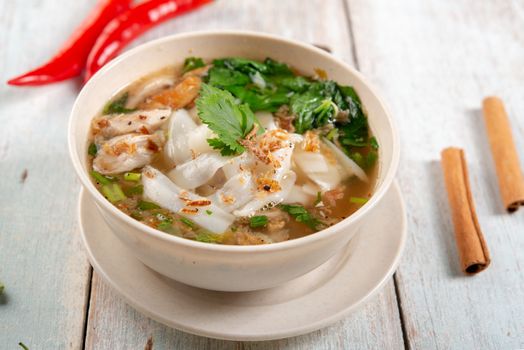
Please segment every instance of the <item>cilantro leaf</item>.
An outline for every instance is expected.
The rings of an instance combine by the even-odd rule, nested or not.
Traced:
[[[189,57],[185,59],[183,69],[183,73],[185,73],[198,68],[206,66],[202,58],[196,57]]]
[[[279,208],[288,213],[298,222],[303,223],[309,227],[313,230],[317,230],[324,225],[321,221],[316,218],[310,213],[301,205],[295,205],[279,204]]]
[[[227,91],[212,86],[207,84],[202,84],[200,95],[196,102],[198,113],[200,118],[219,138],[208,139],[208,143],[212,148],[221,150],[221,155],[234,155],[243,153],[245,149],[238,141],[242,139],[251,131],[255,123],[259,124],[249,106],[244,104],[240,105],[236,103],[235,98]],[[261,126],[259,131],[263,132]]]

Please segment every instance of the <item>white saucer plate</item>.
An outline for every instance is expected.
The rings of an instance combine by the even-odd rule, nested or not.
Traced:
[[[147,316],[168,326],[194,334],[219,339],[252,341],[284,338],[307,333],[324,327],[339,320],[362,305],[380,290],[394,272],[399,262],[407,236],[405,208],[398,185],[394,183],[377,208],[373,218],[364,224],[360,232],[352,239],[347,247],[323,265],[307,274],[281,286],[261,291],[232,293],[198,289],[169,279],[148,268],[133,256],[111,231],[98,213],[95,203],[81,190],[79,201],[79,218],[82,237],[91,263],[95,271],[133,307]]]

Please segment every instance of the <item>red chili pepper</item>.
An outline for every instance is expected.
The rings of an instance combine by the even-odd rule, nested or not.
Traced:
[[[53,58],[45,64],[29,72],[15,78],[9,80],[7,84],[20,86],[29,85],[35,86],[47,84],[64,80],[79,75],[85,66],[90,50],[107,23],[123,12],[129,9],[133,0],[101,0],[95,8],[78,28],[74,32]]]
[[[88,57],[86,66],[85,81],[89,80],[94,73],[117,55],[119,51],[131,41],[156,25],[167,20],[211,2],[213,0],[149,0],[134,7],[123,13],[107,24],[103,31],[97,40]]]

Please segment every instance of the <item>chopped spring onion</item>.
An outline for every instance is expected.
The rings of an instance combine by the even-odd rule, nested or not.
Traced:
[[[129,181],[131,181],[136,182],[140,180],[141,176],[141,174],[139,173],[128,172],[124,174],[124,180]]]
[[[331,141],[334,142],[338,137],[338,129],[334,128],[327,133],[326,138]]]
[[[135,219],[139,221],[143,220],[143,216],[137,211],[135,211],[131,213],[130,216]]]
[[[205,211],[207,215],[211,215],[214,213],[210,210],[207,210]]]
[[[105,176],[98,172],[93,170],[93,171],[90,172],[91,176],[94,178],[96,182],[102,185],[108,185],[115,181],[115,178]]]
[[[252,228],[265,227],[268,223],[268,217],[264,215],[259,215],[261,216],[252,216],[250,219],[250,227]]]
[[[279,208],[288,213],[298,222],[303,223],[312,229],[317,230],[319,226],[325,225],[310,213],[302,206],[298,205],[294,205],[280,204]]]
[[[184,217],[183,217],[179,220],[186,225],[191,228],[195,228],[196,226],[196,224],[192,221]]]
[[[142,200],[140,200],[137,205],[137,208],[141,210],[147,210],[160,209],[161,207],[155,203]]]
[[[102,186],[101,190],[104,195],[110,202],[114,203],[118,202],[127,198],[119,184],[113,183],[109,183],[111,184],[106,184]]]
[[[317,193],[317,196],[313,204],[315,206],[322,202],[322,198],[321,193],[319,190]]]
[[[93,143],[91,143],[88,148],[88,155],[93,156],[93,157],[96,156],[98,150],[96,145]]]
[[[373,149],[378,150],[379,146],[379,145],[376,138],[374,136],[370,138],[369,143]]]
[[[207,243],[218,243],[221,241],[222,237],[221,235],[207,232],[200,232],[195,238],[196,241]]]
[[[168,218],[162,221],[158,224],[157,229],[165,232],[170,230],[172,227],[172,220]]]
[[[350,197],[349,201],[352,203],[357,204],[363,205],[364,204],[369,200],[368,198],[358,197]]]
[[[143,185],[138,185],[136,186],[124,189],[124,193],[128,196],[136,195],[140,195],[143,194]]]

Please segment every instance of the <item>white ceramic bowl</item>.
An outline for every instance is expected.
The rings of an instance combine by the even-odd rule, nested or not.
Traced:
[[[243,291],[263,289],[278,285],[302,275],[324,263],[347,244],[364,223],[365,219],[380,220],[380,216],[373,219],[374,209],[392,183],[397,168],[399,156],[399,143],[396,130],[384,105],[363,77],[351,67],[322,50],[302,43],[260,33],[226,31],[222,32],[199,32],[170,36],[144,44],[116,58],[92,77],[79,94],[71,113],[68,136],[71,160],[83,186],[94,200],[102,216],[114,233],[144,264],[164,275],[192,286],[223,291]],[[231,56],[261,59],[268,57],[288,63],[302,72],[313,75],[316,68],[322,68],[330,78],[342,84],[351,85],[356,89],[368,113],[370,126],[380,145],[379,154],[379,177],[373,197],[354,214],[337,224],[322,231],[302,238],[268,245],[254,246],[231,246],[207,244],[176,237],[153,229],[127,216],[107,201],[95,187],[88,174],[87,153],[87,138],[91,119],[114,94],[130,83],[143,76],[170,65],[181,63],[188,56],[197,56],[209,59]]]

